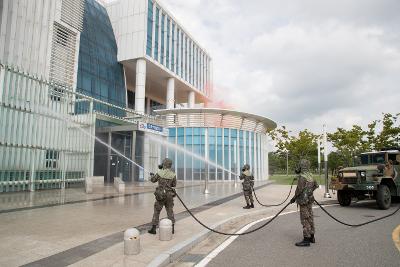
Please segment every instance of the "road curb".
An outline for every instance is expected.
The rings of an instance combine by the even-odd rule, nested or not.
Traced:
[[[170,249],[161,253],[161,254],[152,260],[147,266],[150,267],[162,267],[166,266],[174,261],[204,240],[210,235],[212,234],[212,231],[206,229],[191,238],[179,243]],[[221,230],[224,225],[235,220],[248,216],[253,216],[260,215],[266,212],[266,210],[259,210],[250,212],[240,215],[233,216],[229,218],[216,223],[209,227],[215,230]],[[238,230],[236,230],[231,233],[234,233]]]

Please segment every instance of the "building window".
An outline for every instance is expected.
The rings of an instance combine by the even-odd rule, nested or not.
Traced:
[[[166,43],[167,41],[166,48],[166,64],[167,68],[171,69],[170,64],[170,57],[169,59],[170,51],[170,42],[171,38],[170,31],[170,20],[171,19],[167,18],[167,38]]]
[[[175,71],[175,45],[176,41],[175,28],[175,24],[172,23],[172,39],[171,56],[171,70],[174,71]]]
[[[189,44],[188,39],[185,35],[185,80],[188,81],[188,67],[189,53],[189,47],[188,49]]]
[[[188,57],[189,63],[189,74],[188,79],[189,83],[193,84],[192,83],[192,66],[193,50],[193,45],[191,41],[189,41],[189,59]]]
[[[59,156],[59,152],[54,150],[46,150],[45,160],[45,164],[46,168],[56,169],[58,165]]]
[[[165,53],[164,55],[165,39],[165,14],[162,13],[161,26],[161,58],[160,56],[161,64],[165,65],[164,60]]]
[[[158,7],[156,7],[155,30],[155,42],[154,53],[154,57],[158,62],[159,60],[159,54],[158,50],[159,42],[159,12],[160,12]]]
[[[153,21],[153,2],[150,0],[148,0],[148,11],[147,30],[147,39],[146,54],[149,56],[151,56],[152,48],[152,39]]]
[[[177,36],[176,40],[177,44],[176,54],[175,73],[179,75],[180,67],[180,62],[179,64],[180,56],[179,58],[180,48],[180,31],[177,27]]]
[[[183,67],[184,51],[184,45],[183,32],[181,32],[180,42],[181,44],[180,61],[180,77],[183,78],[183,74],[184,70]]]

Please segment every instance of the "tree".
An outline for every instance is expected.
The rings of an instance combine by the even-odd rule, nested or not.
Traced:
[[[354,165],[356,156],[363,152],[375,150],[380,150],[386,148],[396,148],[400,147],[400,113],[394,115],[387,113],[383,113],[383,116],[382,120],[374,120],[367,126],[367,130],[363,130],[361,126],[353,125],[349,131],[342,128],[337,128],[336,132],[328,134],[328,139],[337,150],[337,156],[340,157],[344,166],[349,166]]]
[[[356,125],[352,125],[354,126],[349,130],[341,128],[337,128],[337,131],[333,133],[328,133],[328,139],[337,150],[338,154],[340,154],[342,158],[343,162],[345,166],[349,166],[354,165],[354,157],[358,155],[361,152],[368,150],[369,144],[366,139],[367,132],[363,130],[360,126]]]
[[[386,148],[396,147],[400,147],[400,112],[394,115],[387,113],[383,113],[383,117],[382,120],[375,121],[368,126],[371,134],[367,136],[371,139],[371,149],[380,150]],[[382,130],[377,133],[376,127],[380,122]],[[372,130],[376,134],[372,136]]]
[[[292,136],[285,126],[281,126],[283,127],[273,130],[270,135],[275,142],[277,149],[276,156],[282,159],[286,159],[286,153],[288,153],[289,162],[289,168],[293,170],[297,164],[300,159],[309,159],[313,168],[315,169],[317,165],[317,135],[314,134],[306,129],[299,132],[298,136]]]

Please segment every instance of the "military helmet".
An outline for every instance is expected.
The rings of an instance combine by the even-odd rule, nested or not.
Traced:
[[[310,161],[306,159],[301,159],[299,162],[299,167],[302,173],[309,171],[309,170],[311,166]]]
[[[163,168],[166,169],[170,169],[172,166],[172,160],[168,158],[165,158],[162,163]]]
[[[250,165],[249,164],[245,164],[243,167],[243,170],[250,170]]]

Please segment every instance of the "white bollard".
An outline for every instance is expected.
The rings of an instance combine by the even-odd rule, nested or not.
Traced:
[[[172,221],[169,219],[165,219],[162,219],[159,224],[159,240],[162,241],[170,241],[172,238]]]
[[[124,254],[127,255],[136,255],[140,253],[140,232],[135,228],[128,228],[124,233]]]

